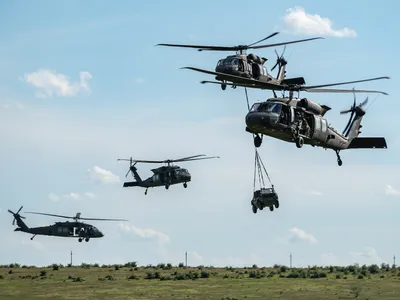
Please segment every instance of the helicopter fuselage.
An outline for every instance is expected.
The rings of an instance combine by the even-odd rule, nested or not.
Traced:
[[[329,108],[325,106],[321,106],[307,99],[272,98],[262,103],[255,103],[249,112],[246,116],[246,131],[255,134],[262,134],[288,142],[295,143],[298,137],[302,137],[303,143],[328,149],[339,150],[346,149],[351,141],[348,138],[339,133],[329,125],[327,120],[323,116]]]
[[[72,237],[79,238],[81,242],[84,238],[87,242],[91,238],[100,238],[104,236],[102,232],[94,226],[92,225],[80,222],[57,222],[53,225],[39,227],[23,228],[19,227],[14,230],[28,233],[36,235],[42,235],[64,237]]]

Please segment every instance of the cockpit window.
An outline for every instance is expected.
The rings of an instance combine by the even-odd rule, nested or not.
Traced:
[[[278,103],[272,103],[268,102],[270,103],[264,103],[258,107],[257,111],[262,112],[270,112],[279,114],[281,112],[282,104]]]
[[[260,105],[260,103],[257,103],[253,104],[253,105],[250,110],[252,112],[257,111],[257,110]]]
[[[224,65],[237,65],[238,63],[238,59],[236,58],[227,58],[223,60],[221,64]]]

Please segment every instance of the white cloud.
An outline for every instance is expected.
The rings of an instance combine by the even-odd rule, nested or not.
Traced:
[[[188,261],[192,259],[196,260],[197,261],[202,261],[203,259],[203,257],[195,251],[187,251],[188,259]]]
[[[303,230],[296,227],[294,227],[289,230],[290,234],[290,236],[289,241],[292,242],[303,241],[307,241],[313,244],[316,244],[317,242],[316,238],[311,234],[306,232]]]
[[[385,188],[385,194],[387,195],[396,196],[400,196],[400,191],[392,187],[391,185],[387,184]]]
[[[150,228],[140,228],[133,225],[126,224],[124,223],[119,223],[118,226],[120,230],[127,233],[131,233],[141,238],[148,239],[155,239],[160,244],[168,244],[170,243],[170,239],[168,235],[160,231],[155,230]]]
[[[37,71],[29,74],[25,74],[23,78],[24,81],[34,86],[38,89],[36,96],[42,98],[51,97],[55,95],[63,97],[69,97],[76,96],[79,92],[84,91],[89,93],[90,89],[88,83],[92,76],[89,72],[80,72],[80,82],[71,83],[66,75],[60,74],[52,70],[44,69],[40,69]]]
[[[95,194],[90,192],[86,192],[85,194],[84,192],[84,196],[85,196],[92,199],[96,198],[96,195]]]
[[[371,247],[365,247],[365,251],[361,252],[351,252],[350,255],[355,259],[354,263],[365,264],[380,264],[386,261],[379,256],[375,248]]]
[[[92,199],[96,198],[96,195],[94,193],[88,192],[80,194],[81,193],[70,192],[70,193],[62,195],[61,196],[53,193],[50,193],[48,196],[49,200],[54,201],[56,202],[61,200],[62,199],[66,199],[81,200],[86,198]]]
[[[357,35],[356,31],[352,29],[345,27],[341,29],[333,29],[333,21],[327,18],[322,17],[317,14],[312,15],[305,12],[304,8],[300,7],[293,8],[286,9],[286,14],[284,17],[284,24],[287,29],[295,33],[300,34],[307,34],[340,37],[356,37]]]
[[[51,201],[55,201],[55,202],[60,200],[60,197],[57,195],[53,193],[50,193],[48,196],[48,197]]]
[[[90,178],[95,181],[99,181],[103,183],[116,183],[120,182],[120,177],[114,174],[110,171],[103,169],[97,166],[94,166],[93,169],[89,169],[88,171],[89,175]]]

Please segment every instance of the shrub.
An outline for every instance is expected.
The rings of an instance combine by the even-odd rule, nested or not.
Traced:
[[[179,268],[183,268],[184,266],[184,265],[181,261],[178,266]]]
[[[136,275],[132,275],[128,277],[128,280],[138,280],[139,279]]]
[[[287,277],[288,278],[299,278],[300,276],[300,274],[296,272],[292,272],[288,274]]]
[[[371,264],[368,268],[368,270],[371,274],[375,274],[379,272],[379,268],[378,265],[374,264],[372,266]]]
[[[48,271],[43,270],[41,271],[40,272],[40,276],[42,277],[46,276],[47,272]]]
[[[201,271],[200,276],[202,278],[209,278],[210,276],[209,272],[203,271]]]
[[[53,271],[55,271],[59,270],[59,266],[57,264],[53,264],[52,269],[53,267]]]
[[[287,267],[283,265],[283,266],[280,267],[280,272],[282,272],[283,273],[287,271]]]
[[[336,274],[336,279],[341,279],[341,275],[340,274]]]

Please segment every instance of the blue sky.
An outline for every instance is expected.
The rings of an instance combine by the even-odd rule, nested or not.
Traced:
[[[395,109],[398,93],[396,86],[400,66],[394,50],[400,46],[396,30],[399,26],[397,1],[364,5],[339,1],[333,3],[313,1],[268,3],[256,0],[247,6],[238,1],[213,1],[208,4],[183,1],[102,2],[2,1],[0,5],[0,127],[1,148],[0,231],[3,243],[0,252],[0,263],[39,264],[68,263],[70,249],[75,253],[75,263],[120,263],[133,260],[142,265],[164,262],[179,263],[187,250],[189,264],[226,266],[288,264],[291,251],[294,265],[369,263],[390,262],[400,245],[396,238],[399,222],[396,213],[400,207],[398,113]],[[251,210],[254,154],[252,136],[245,131],[244,119],[247,108],[242,88],[222,90],[217,86],[200,85],[200,81],[213,77],[179,68],[189,66],[213,70],[217,61],[229,53],[199,52],[193,49],[154,47],[157,43],[178,43],[232,45],[252,43],[275,31],[281,31],[270,43],[323,35],[323,40],[287,46],[285,57],[289,60],[287,77],[304,76],[308,85],[390,75],[390,80],[358,84],[354,88],[384,90],[389,96],[369,95],[371,104],[364,119],[362,136],[386,136],[388,150],[351,150],[342,152],[343,167],[337,166],[334,152],[308,147],[297,149],[294,145],[265,137],[260,153],[280,196],[280,208],[274,212],[262,211],[254,215]],[[78,211],[87,217],[126,218],[126,223],[92,222],[106,234],[104,238],[80,244],[74,239],[36,236],[31,242],[30,235],[13,231],[12,218],[6,209],[17,210],[23,204],[24,210],[73,215]],[[143,189],[123,189],[122,185],[128,165],[117,161],[121,156],[142,159],[177,158],[202,153],[209,155],[220,155],[221,159],[180,164],[191,171],[193,180],[186,190],[181,186],[153,189],[145,197]],[[352,94],[311,94],[300,94],[332,108],[326,116],[333,127],[343,130],[349,116],[338,113],[352,104]],[[28,227],[49,224],[59,219],[25,214]],[[273,94],[267,91],[249,90],[250,102],[265,100]],[[274,48],[266,48],[255,53],[269,58],[268,71],[275,62]],[[137,165],[142,178],[151,174],[149,165]],[[356,102],[362,102],[367,95],[359,94]]]

